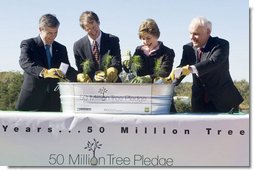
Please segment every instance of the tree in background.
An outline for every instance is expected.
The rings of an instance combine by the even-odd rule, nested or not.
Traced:
[[[175,87],[175,96],[174,101],[176,110],[178,113],[182,113],[191,112],[191,105],[190,101],[191,97],[191,89],[192,83],[190,82],[185,82],[183,83],[182,83]],[[180,98],[177,97],[187,97],[189,98],[189,102],[187,103],[185,102]]]
[[[250,95],[250,91],[249,84],[246,80],[243,80],[239,81],[234,81],[234,83],[237,88],[242,96],[243,96],[244,100],[240,105],[240,110],[249,113],[250,111],[249,112],[250,105],[249,107],[250,101],[249,99]],[[186,82],[179,84],[175,89],[175,97],[180,96],[186,96],[190,98],[191,100],[191,91],[192,83],[190,82]],[[177,112],[190,112],[191,106],[190,107],[191,103],[187,104],[180,100],[175,100],[175,104]]]
[[[249,84],[246,80],[243,80],[239,81],[234,81],[234,83],[237,88],[242,96],[243,96],[244,100],[240,105],[240,109],[243,110],[247,110],[247,111],[251,110],[248,108],[250,108],[249,103],[250,105],[250,89]]]
[[[13,110],[15,109],[15,105],[23,80],[23,75],[19,72],[0,72],[0,110]]]

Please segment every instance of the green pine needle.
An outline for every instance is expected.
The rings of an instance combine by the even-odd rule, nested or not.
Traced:
[[[91,70],[93,63],[91,60],[88,59],[81,63],[82,67],[83,65],[83,74],[88,74]]]
[[[142,63],[141,57],[138,55],[133,55],[135,56],[131,57],[130,61],[131,65],[131,70],[133,73],[137,73],[139,69],[140,70],[141,69],[143,64]]]
[[[102,65],[102,69],[105,71],[108,69],[111,63],[113,57],[110,55],[109,54],[110,51],[108,51],[103,57]]]
[[[158,77],[162,69],[161,66],[161,60],[159,59],[155,59],[154,73],[155,76]]]

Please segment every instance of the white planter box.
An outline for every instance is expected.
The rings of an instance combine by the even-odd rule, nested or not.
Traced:
[[[70,83],[60,82],[59,85],[62,108],[63,112],[88,113],[95,113],[136,114],[168,114],[173,96],[173,90],[174,86],[170,84],[136,84],[114,83]]]

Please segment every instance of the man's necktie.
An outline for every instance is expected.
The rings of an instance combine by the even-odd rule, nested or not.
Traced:
[[[51,68],[51,59],[52,57],[50,51],[50,45],[45,45],[46,49],[47,63],[48,61],[48,68]]]
[[[99,64],[99,54],[98,45],[96,41],[93,41],[92,52],[94,56],[97,63]]]
[[[202,52],[201,48],[197,48],[198,63],[199,62],[201,61],[202,54]]]

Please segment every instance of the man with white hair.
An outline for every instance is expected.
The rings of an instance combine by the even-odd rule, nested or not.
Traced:
[[[214,113],[221,112],[239,112],[239,104],[242,103],[243,99],[236,87],[235,87],[229,72],[229,41],[216,37],[211,36],[212,27],[212,23],[203,17],[195,17],[191,22],[189,26],[189,30],[191,42],[183,46],[182,58],[179,66],[171,72],[170,76],[171,80],[176,79],[176,86],[181,82],[183,78],[191,73],[193,77],[192,94],[191,102],[192,112],[201,112],[205,113],[210,112]]]

